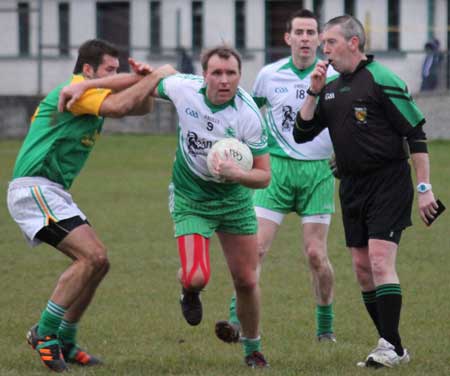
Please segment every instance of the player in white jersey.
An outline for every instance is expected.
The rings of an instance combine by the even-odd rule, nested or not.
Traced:
[[[251,188],[264,188],[270,183],[270,164],[267,146],[267,138],[260,113],[251,96],[238,87],[241,74],[241,58],[233,48],[222,46],[206,51],[202,57],[203,77],[179,74],[168,77],[160,82],[156,95],[172,101],[179,116],[178,145],[170,190],[169,206],[174,223],[181,264],[179,279],[182,285],[182,292],[180,301],[183,315],[190,325],[198,325],[202,318],[202,307],[199,295],[208,282],[210,276],[209,239],[216,232],[219,238],[234,284],[237,296],[237,313],[242,324],[243,341],[246,365],[255,368],[266,367],[267,363],[260,351],[259,316],[259,288],[257,267],[259,258],[257,244],[257,223],[253,205]],[[254,159],[253,168],[248,172],[243,170],[231,159],[223,161],[215,158],[214,167],[220,179],[216,178],[208,171],[206,157],[214,142],[226,137],[235,137],[250,146]]]
[[[289,18],[286,25],[285,41],[291,48],[291,56],[264,67],[258,75],[253,90],[253,96],[258,106],[266,108],[265,118],[269,136],[269,147],[272,170],[272,179],[269,188],[255,191],[254,200],[258,222],[258,238],[261,260],[268,251],[272,243],[285,215],[295,211],[302,219],[304,253],[307,257],[311,273],[316,305],[317,338],[321,341],[335,341],[333,322],[334,315],[332,303],[333,299],[334,273],[327,255],[327,237],[331,216],[334,211],[334,179],[328,166],[328,161],[332,153],[332,146],[328,130],[324,130],[314,141],[299,145],[293,140],[292,129],[296,115],[305,100],[310,83],[310,75],[318,61],[316,54],[319,43],[318,21],[314,14],[307,10],[300,10]],[[236,315],[233,297],[231,305],[229,320],[216,322],[216,335],[225,342],[237,342],[239,338],[239,321]],[[328,73],[337,74],[333,70],[329,69]]]
[[[224,45],[207,51],[202,55],[203,76],[174,74],[161,82],[152,95],[171,100],[175,104],[179,119],[178,146],[174,164],[172,182],[169,188],[169,206],[174,223],[181,263],[179,278],[183,287],[180,301],[183,315],[190,325],[198,325],[202,318],[202,308],[199,293],[208,282],[210,276],[209,239],[216,231],[231,273],[237,294],[238,314],[241,321],[246,364],[254,368],[266,367],[267,363],[260,351],[261,343],[259,335],[259,301],[257,231],[257,222],[252,200],[251,188],[262,188],[269,184],[271,175],[266,132],[258,108],[250,95],[238,87],[241,75],[241,59],[237,51]],[[206,157],[214,142],[225,137],[234,137],[249,145],[253,155],[253,167],[249,172],[244,171],[232,160],[221,161],[216,158],[214,165],[216,178],[207,169]],[[60,106],[64,109],[64,102],[68,106],[83,94],[86,85],[75,84],[63,89]],[[122,81],[111,78],[92,80],[95,87],[113,88]]]

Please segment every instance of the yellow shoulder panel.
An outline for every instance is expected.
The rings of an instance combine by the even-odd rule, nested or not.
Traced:
[[[82,115],[87,114],[99,116],[100,107],[105,98],[111,93],[111,89],[97,88],[86,90],[83,94],[72,106],[70,112],[76,115]],[[81,82],[85,79],[80,75],[75,75],[71,83],[76,83]]]

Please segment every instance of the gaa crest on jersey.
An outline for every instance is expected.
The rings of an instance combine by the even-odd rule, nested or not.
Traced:
[[[204,138],[200,138],[196,133],[192,131],[188,131],[187,136],[187,146],[189,154],[195,157],[199,155],[207,156],[207,150],[209,150],[212,146],[212,141]]]
[[[355,119],[356,119],[358,124],[363,125],[367,124],[367,107],[363,106],[355,106],[354,109],[354,113]]]
[[[291,131],[295,121],[296,113],[297,112],[293,111],[292,107],[288,105],[284,105],[282,108],[283,116],[281,127],[282,131],[285,132]]]

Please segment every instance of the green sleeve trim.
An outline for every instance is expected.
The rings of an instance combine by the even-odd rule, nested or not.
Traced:
[[[424,116],[415,103],[408,92],[406,84],[396,75],[387,68],[376,62],[372,62],[365,67],[371,74],[376,84],[378,84],[383,92],[389,99],[408,122],[413,128],[423,122]]]
[[[164,79],[162,79],[158,84],[157,91],[158,89],[158,94],[160,98],[170,100],[170,99],[166,93],[164,87]]]
[[[412,99],[409,95],[403,94],[391,93],[387,91],[384,90],[384,93],[390,98],[395,98],[402,99],[408,101],[412,101]]]
[[[411,96],[408,92],[398,87],[391,86],[385,85],[380,85],[381,88],[385,94],[389,97],[403,99],[408,101],[412,101],[412,97]]]
[[[267,98],[265,97],[257,97],[253,96],[253,100],[254,100],[258,107],[259,108],[261,108],[266,105],[267,101]]]
[[[388,97],[391,101],[406,119],[412,127],[416,127],[424,122],[424,116],[418,108],[415,103],[412,99],[408,99],[403,96],[394,95],[388,95]]]
[[[251,151],[253,156],[259,156],[265,154],[267,154],[269,152],[269,148],[267,145],[266,147],[257,149],[250,148]]]
[[[339,76],[339,74],[334,74],[336,75],[332,75],[326,78],[326,84],[328,84],[333,81],[337,79]]]

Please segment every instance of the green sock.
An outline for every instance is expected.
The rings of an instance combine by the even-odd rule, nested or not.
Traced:
[[[251,354],[256,351],[260,352],[261,350],[261,337],[259,336],[256,338],[250,338],[242,337],[241,340],[243,344],[245,357]]]
[[[62,340],[63,343],[68,344],[76,344],[76,337],[78,329],[78,322],[69,322],[63,319],[59,327],[58,334],[58,338]]]
[[[240,324],[239,320],[237,316],[236,303],[237,302],[235,293],[233,294],[230,305],[229,310],[229,321],[230,323],[240,325]]]
[[[59,327],[66,311],[66,309],[53,302],[49,299],[46,309],[42,312],[41,317],[38,323],[38,336],[57,335]]]
[[[324,305],[326,306],[316,305],[316,309],[317,336],[327,333],[334,333],[333,324],[334,314],[333,309],[333,305]]]

